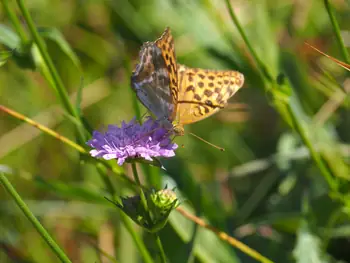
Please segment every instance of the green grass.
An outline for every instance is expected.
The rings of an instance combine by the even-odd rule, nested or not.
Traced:
[[[348,71],[304,44],[309,43],[327,54],[349,64],[348,30],[350,6],[346,1],[312,1],[307,3],[283,1],[139,1],[2,1],[0,5],[0,174],[4,191],[0,189],[0,262],[149,262],[317,262],[350,262],[350,256],[346,253],[349,234],[350,198],[349,193],[350,159]],[[212,117],[185,127],[190,131],[210,142],[225,148],[223,153],[188,135],[174,140],[180,145],[175,157],[161,161],[167,171],[145,164],[118,166],[115,162],[94,160],[87,154],[89,148],[85,143],[91,136],[91,130],[102,130],[109,124],[119,124],[134,117],[140,118],[147,110],[138,102],[130,84],[131,72],[138,61],[138,53],[142,43],[157,39],[167,25],[172,29],[178,62],[191,67],[238,70],[245,75],[245,86],[231,99],[228,107]],[[140,193],[139,182],[145,188],[175,188],[181,202],[180,211],[173,211],[165,228],[155,235],[145,231],[134,223],[122,212],[103,198],[118,200],[118,196],[129,196]],[[244,104],[244,110],[234,110],[235,106]],[[138,166],[136,184],[132,179]],[[197,216],[190,220],[185,214]]]

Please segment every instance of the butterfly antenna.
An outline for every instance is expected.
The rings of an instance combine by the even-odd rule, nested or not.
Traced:
[[[194,134],[195,133],[188,133],[191,135],[202,141],[207,144],[215,148],[220,150],[221,151],[225,151],[225,149],[216,145],[213,144]]]

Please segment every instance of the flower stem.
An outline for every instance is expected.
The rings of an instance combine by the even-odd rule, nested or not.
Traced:
[[[144,193],[138,174],[137,170],[136,165],[135,163],[130,164],[132,165],[133,175],[136,182],[140,189],[140,196],[142,204],[144,208],[147,213],[148,217],[150,217],[149,210],[145,194]],[[148,218],[149,220],[151,219],[149,218]]]
[[[156,239],[156,243],[159,249],[162,263],[166,263],[167,261],[165,253],[163,247],[162,243],[158,234],[155,234]]]
[[[2,173],[0,173],[0,180],[4,187],[11,196],[28,219],[33,225],[42,237],[51,248],[52,250],[58,257],[63,263],[71,263],[70,259],[65,254],[46,230],[40,223],[37,218],[36,218],[22,199],[17,192],[5,175]]]
[[[121,211],[120,212],[120,216],[123,223],[135,243],[137,248],[139,251],[145,263],[154,263],[154,262],[147,249],[144,243],[137,233],[136,232],[132,225],[132,224],[127,216]],[[97,167],[99,173],[108,191],[111,195],[112,196],[112,200],[114,201],[115,191],[114,187],[110,178],[103,170],[101,165],[99,164]]]
[[[349,54],[346,47],[345,46],[342,38],[340,32],[339,26],[337,21],[334,15],[332,6],[331,5],[329,2],[329,0],[324,0],[324,4],[327,11],[333,27],[334,32],[338,42],[340,48],[344,59],[346,63],[350,64],[350,59]]]
[[[135,163],[130,164],[132,165],[133,174],[136,182],[140,189],[140,195],[141,201],[145,211],[146,211],[146,215],[149,222],[151,222],[151,217],[147,202],[146,197],[143,190],[138,174],[137,170],[136,165]],[[162,244],[158,234],[154,234],[156,239],[156,243],[159,249],[159,250],[161,257],[162,263],[166,263],[166,258]]]
[[[23,44],[27,43],[28,39],[28,38],[25,32],[21,26],[20,22],[18,18],[10,7],[8,1],[9,0],[2,0],[4,7],[5,11],[7,14],[20,38],[22,43]]]
[[[78,120],[80,125],[81,119],[78,113],[71,103],[68,96],[67,92],[50,56],[47,51],[45,43],[39,35],[34,23],[29,12],[26,7],[23,0],[17,0],[17,3],[20,9],[27,24],[34,41],[37,46],[40,53],[48,69],[54,85],[54,89],[55,89],[62,104],[68,113]],[[83,132],[82,125],[77,126],[78,133],[82,142],[85,142],[85,133]]]

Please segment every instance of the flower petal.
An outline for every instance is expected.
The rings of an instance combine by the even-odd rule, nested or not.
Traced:
[[[95,149],[90,151],[91,156],[103,158],[107,160],[113,159],[117,159],[120,166],[129,159],[140,158],[144,158],[145,160],[152,161],[152,157],[171,157],[175,155],[174,150],[178,148],[177,144],[173,143],[170,138],[171,132],[163,127],[160,121],[155,121],[149,117],[141,126],[134,117],[128,124],[124,120],[119,128],[117,125],[108,125],[108,129],[104,134],[94,130],[92,138],[86,143]]]

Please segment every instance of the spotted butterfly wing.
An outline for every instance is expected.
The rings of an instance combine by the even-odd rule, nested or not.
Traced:
[[[178,101],[174,123],[180,126],[187,124],[196,122],[208,117],[225,107],[229,98],[231,98],[242,86],[244,82],[244,75],[237,71],[214,70],[194,68],[189,68],[183,65],[178,65],[178,82],[179,90]]]
[[[167,28],[160,38],[154,42],[146,42],[142,47],[139,54],[140,62],[132,74],[131,79],[131,84],[137,96],[143,105],[160,120],[164,120],[170,124],[169,120],[176,114],[174,113],[177,100],[177,82],[174,46],[173,39],[168,28]]]
[[[177,66],[176,59],[174,43],[174,40],[170,30],[170,28],[166,28],[164,32],[160,38],[155,41],[155,44],[161,51],[162,56],[164,60],[168,75],[169,79],[169,87],[171,94],[174,107],[176,107],[176,106],[178,99],[179,88],[178,85]],[[170,118],[174,118],[175,116],[175,111],[173,111],[172,116],[171,114]]]
[[[177,135],[184,135],[184,125],[196,122],[208,117],[223,108],[227,102],[243,84],[244,80],[244,76],[240,73],[236,71],[224,71],[190,68],[176,63],[173,37],[172,36],[169,28],[167,28],[160,38],[153,42],[146,42],[142,47],[140,53],[140,61],[132,75],[131,80],[132,86],[142,104],[159,119],[164,120],[165,126],[173,129]]]

